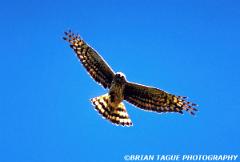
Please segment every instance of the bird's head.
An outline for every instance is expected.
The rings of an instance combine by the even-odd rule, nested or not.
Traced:
[[[121,72],[117,72],[115,75],[115,76],[114,80],[119,83],[123,83],[126,82],[126,76]]]

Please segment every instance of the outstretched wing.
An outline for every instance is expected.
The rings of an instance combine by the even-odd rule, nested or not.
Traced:
[[[140,108],[145,110],[159,112],[159,113],[164,112],[174,112],[183,113],[182,110],[187,110],[190,114],[195,115],[194,111],[197,111],[197,109],[193,107],[197,105],[190,102],[186,101],[186,97],[178,96],[173,95],[159,89],[152,87],[150,87],[133,83],[128,83],[125,85],[124,94],[124,99],[134,105]]]
[[[70,47],[74,50],[84,67],[86,68],[88,72],[96,82],[100,83],[104,88],[110,88],[110,86],[114,76],[114,72],[113,71],[100,55],[92,48],[81,39],[79,35],[74,35],[70,30],[69,32],[65,32],[66,37],[62,38],[65,40],[69,42],[70,43]]]

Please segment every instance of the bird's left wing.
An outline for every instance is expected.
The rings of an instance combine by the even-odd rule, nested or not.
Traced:
[[[183,113],[182,110],[185,110],[194,115],[194,111],[197,111],[197,109],[193,107],[197,105],[185,100],[186,98],[187,97],[177,96],[173,95],[159,89],[138,84],[129,82],[125,85],[124,94],[124,99],[134,105],[140,108],[145,110],[159,112],[159,113],[164,112],[174,112]]]
[[[70,30],[69,32],[65,32],[66,37],[64,37],[64,40],[68,41],[70,43],[70,47],[74,50],[81,62],[88,72],[96,82],[100,83],[104,88],[110,88],[112,80],[113,80],[114,74],[113,70],[110,67],[100,55],[91,47],[82,40],[79,35],[74,35]]]

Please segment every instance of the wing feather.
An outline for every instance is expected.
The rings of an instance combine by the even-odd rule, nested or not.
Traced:
[[[198,106],[196,104],[186,101],[186,97],[178,96],[171,94],[157,88],[145,86],[143,85],[128,82],[125,86],[124,93],[124,99],[134,105],[140,108],[145,110],[159,112],[159,113],[164,112],[174,112],[183,113],[182,110],[187,110],[190,114],[195,115],[194,111],[198,111],[197,110],[194,106]]]
[[[65,32],[66,37],[64,37],[64,40],[68,41],[70,44],[70,46],[75,52],[83,65],[94,80],[99,83],[105,88],[110,88],[110,86],[114,76],[114,72],[102,57],[91,47],[82,40],[79,35],[75,35],[70,30],[69,32]]]

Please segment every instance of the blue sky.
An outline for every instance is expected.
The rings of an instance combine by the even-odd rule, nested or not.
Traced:
[[[139,1],[135,0],[127,1],[95,1],[69,0],[49,1],[45,0],[33,1],[6,1],[1,3],[0,10],[1,37],[0,42],[1,50],[0,69],[1,75],[0,88],[0,161],[5,162],[97,162],[122,162],[124,154],[239,154],[240,146],[240,134],[239,125],[240,101],[239,97],[240,87],[240,69],[239,65],[240,55],[240,20],[240,5],[238,1],[226,1],[222,0],[182,1],[177,0],[165,1]],[[189,96],[190,100],[200,105],[197,116],[193,117],[186,113],[182,115],[176,114],[160,114],[146,112],[125,103],[134,125],[130,128],[117,127],[100,117],[90,104],[89,99],[107,93],[89,77],[68,45],[62,39],[64,31],[69,29],[78,33],[109,62],[115,71],[121,71],[125,73],[128,80],[157,87],[178,95]]]

